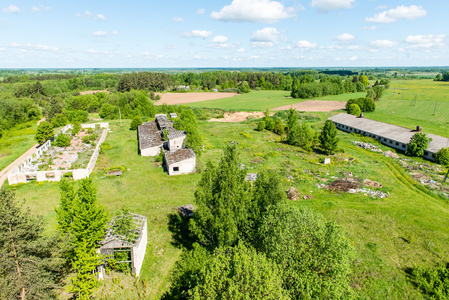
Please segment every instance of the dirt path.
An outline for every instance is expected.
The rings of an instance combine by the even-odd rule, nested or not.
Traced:
[[[182,104],[217,99],[231,97],[239,94],[233,93],[227,93],[204,92],[200,93],[166,93],[162,94],[156,93],[161,96],[161,99],[154,104],[159,105],[165,104],[169,105],[178,104]]]
[[[272,109],[273,111],[286,110],[290,109],[290,107],[292,107],[297,110],[299,111],[312,112],[324,112],[337,110],[345,108],[346,102],[336,101],[311,100],[307,100],[303,102],[285,106],[279,107]]]

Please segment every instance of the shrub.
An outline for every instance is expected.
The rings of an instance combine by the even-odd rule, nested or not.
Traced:
[[[69,135],[62,133],[58,135],[56,139],[56,145],[59,147],[66,147],[70,146],[70,143],[71,139]]]
[[[43,121],[38,125],[37,130],[35,137],[35,139],[39,144],[43,144],[54,136],[53,127],[51,124],[45,121]]]
[[[446,299],[449,295],[449,265],[441,264],[435,267],[428,267],[428,268],[420,266],[414,268],[412,272],[417,285],[420,289],[431,297],[431,299]]]
[[[74,136],[78,134],[81,129],[81,124],[79,123],[74,123],[73,126],[72,131],[72,135]]]
[[[436,154],[435,159],[436,157],[436,162],[442,165],[449,166],[449,148],[441,148]]]
[[[424,154],[425,148],[426,150],[432,140],[431,138],[428,138],[426,134],[421,132],[418,132],[414,134],[410,140],[409,145],[408,143],[406,154],[410,156],[423,156]]]
[[[257,129],[258,131],[262,131],[264,130],[266,126],[265,121],[261,120],[257,123]]]
[[[134,116],[132,120],[130,126],[130,130],[137,130],[138,126],[140,126],[142,124],[142,120],[140,116]]]
[[[346,104],[346,110],[349,111],[349,106],[352,104],[357,104],[362,112],[371,112],[375,111],[376,106],[374,101],[372,98],[368,97],[360,97],[362,98],[350,99],[348,100]]]
[[[87,136],[85,136],[82,138],[82,142],[86,144],[90,144],[91,141],[89,136],[85,135]]]
[[[66,116],[63,114],[58,114],[52,118],[51,123],[53,126],[54,127],[60,127],[64,126],[68,124],[68,120]]]
[[[358,105],[354,103],[355,104],[350,104],[349,106],[348,113],[352,115],[359,116],[361,114],[361,110],[359,106],[360,105]]]

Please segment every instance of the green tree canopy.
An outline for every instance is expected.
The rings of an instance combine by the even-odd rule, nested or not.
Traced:
[[[35,140],[41,145],[45,143],[46,141],[51,139],[54,135],[53,126],[49,123],[45,121],[43,121],[38,125],[37,130],[35,137]]]
[[[314,133],[310,127],[307,123],[303,123],[301,124],[295,123],[297,124],[294,124],[287,136],[287,143],[291,145],[302,147],[303,149],[307,151],[311,151],[314,143]]]
[[[203,139],[199,132],[198,127],[197,121],[195,115],[193,111],[189,109],[186,109],[181,112],[176,119],[173,125],[175,129],[180,130],[186,131],[187,136],[185,140],[185,145],[193,150],[197,156],[200,156],[203,150]]]
[[[266,258],[265,255],[257,253],[254,249],[247,247],[241,241],[233,248],[218,248],[211,257],[198,272],[198,284],[194,287],[191,299],[252,299],[256,300],[275,299],[289,299],[286,292],[282,286],[282,283],[277,265]]]
[[[353,115],[358,116],[361,114],[361,110],[359,106],[360,105],[358,105],[354,103],[352,104],[350,104],[348,109],[348,113]]]
[[[140,125],[142,124],[142,120],[140,116],[134,116],[132,120],[130,126],[130,130],[137,130]]]
[[[423,156],[425,151],[428,147],[432,139],[428,137],[427,136],[426,134],[421,132],[417,132],[412,136],[408,145],[407,148],[406,154],[412,156]]]
[[[449,166],[449,148],[441,148],[436,154],[435,159],[436,157],[436,162],[442,165]]]
[[[334,123],[330,120],[326,120],[324,127],[321,132],[319,138],[320,143],[321,147],[327,154],[331,154],[332,153],[337,149],[338,145],[337,130]]]
[[[339,299],[346,298],[350,292],[350,285],[351,263],[354,256],[354,251],[350,241],[344,234],[342,229],[334,223],[326,223],[322,217],[309,210],[285,204],[268,210],[258,231],[259,249],[278,264],[282,274],[284,288],[288,290],[292,299]]]
[[[71,138],[69,135],[62,133],[60,133],[56,138],[56,145],[59,147],[66,147],[70,146]]]

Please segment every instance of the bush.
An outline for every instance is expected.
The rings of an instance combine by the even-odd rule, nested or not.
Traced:
[[[66,147],[70,146],[71,137],[69,135],[62,133],[58,135],[56,139],[56,145],[59,147]]]
[[[368,97],[360,97],[362,98],[350,99],[348,100],[345,107],[348,112],[349,110],[349,106],[352,104],[357,104],[362,112],[371,112],[375,111],[376,106],[374,101],[372,98]]]
[[[81,124],[79,123],[75,123],[74,125],[73,123],[72,134],[73,136],[77,135],[81,129]]]
[[[137,130],[138,126],[140,126],[142,124],[142,120],[140,116],[134,116],[132,120],[130,126],[130,130]]]
[[[261,120],[257,123],[257,129],[258,131],[262,131],[264,130],[266,126],[265,121]]]
[[[58,114],[52,118],[51,123],[55,128],[64,126],[68,124],[68,120],[66,116],[63,114]]]
[[[85,135],[87,136],[85,136],[82,138],[82,142],[86,144],[90,144],[91,141],[89,136]]]
[[[435,267],[428,267],[428,268],[420,266],[414,268],[412,272],[417,285],[423,292],[427,294],[433,299],[447,299],[449,295],[449,265],[441,264]]]
[[[435,159],[436,157],[436,162],[442,165],[449,166],[449,148],[441,148],[436,154]]]
[[[424,154],[425,148],[426,150],[432,140],[431,138],[428,138],[426,134],[421,132],[418,132],[414,134],[410,140],[409,145],[408,143],[406,154],[410,156],[423,156]]]
[[[354,103],[355,104],[350,104],[349,106],[348,113],[352,115],[359,116],[361,114],[361,110],[359,106],[360,105],[358,105]]]
[[[53,127],[51,124],[45,121],[43,121],[38,125],[37,130],[35,137],[35,139],[38,143],[42,145],[43,144],[54,136]]]

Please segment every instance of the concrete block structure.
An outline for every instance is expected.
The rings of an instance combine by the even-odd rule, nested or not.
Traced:
[[[130,263],[132,274],[139,276],[145,255],[147,243],[147,218],[144,216],[131,213],[125,216],[123,215],[116,217],[109,223],[104,240],[100,242],[99,254],[106,256],[106,262],[108,258],[113,258],[115,253],[120,252],[129,252],[129,260],[118,262],[121,263]],[[117,232],[117,226],[116,222],[119,218],[123,218],[128,216],[131,220],[131,228],[126,234],[122,235]]]
[[[139,147],[141,156],[155,156],[159,154],[162,148],[164,152],[164,159],[166,171],[170,175],[188,174],[194,171],[196,167],[196,156],[192,149],[186,148],[184,146],[184,141],[187,136],[185,132],[177,130],[173,127],[173,122],[169,120],[165,114],[157,114],[154,121],[144,123],[138,127],[138,131]]]
[[[415,130],[389,124],[344,113],[328,118],[333,121],[337,129],[347,132],[351,132],[367,136],[374,138],[383,144],[388,146],[405,152],[412,136],[416,133],[421,131],[421,127],[417,126]],[[433,138],[428,147],[424,152],[424,158],[430,160],[435,161],[435,154],[442,148],[449,147],[449,138],[447,138],[432,134],[427,134],[428,138]]]

